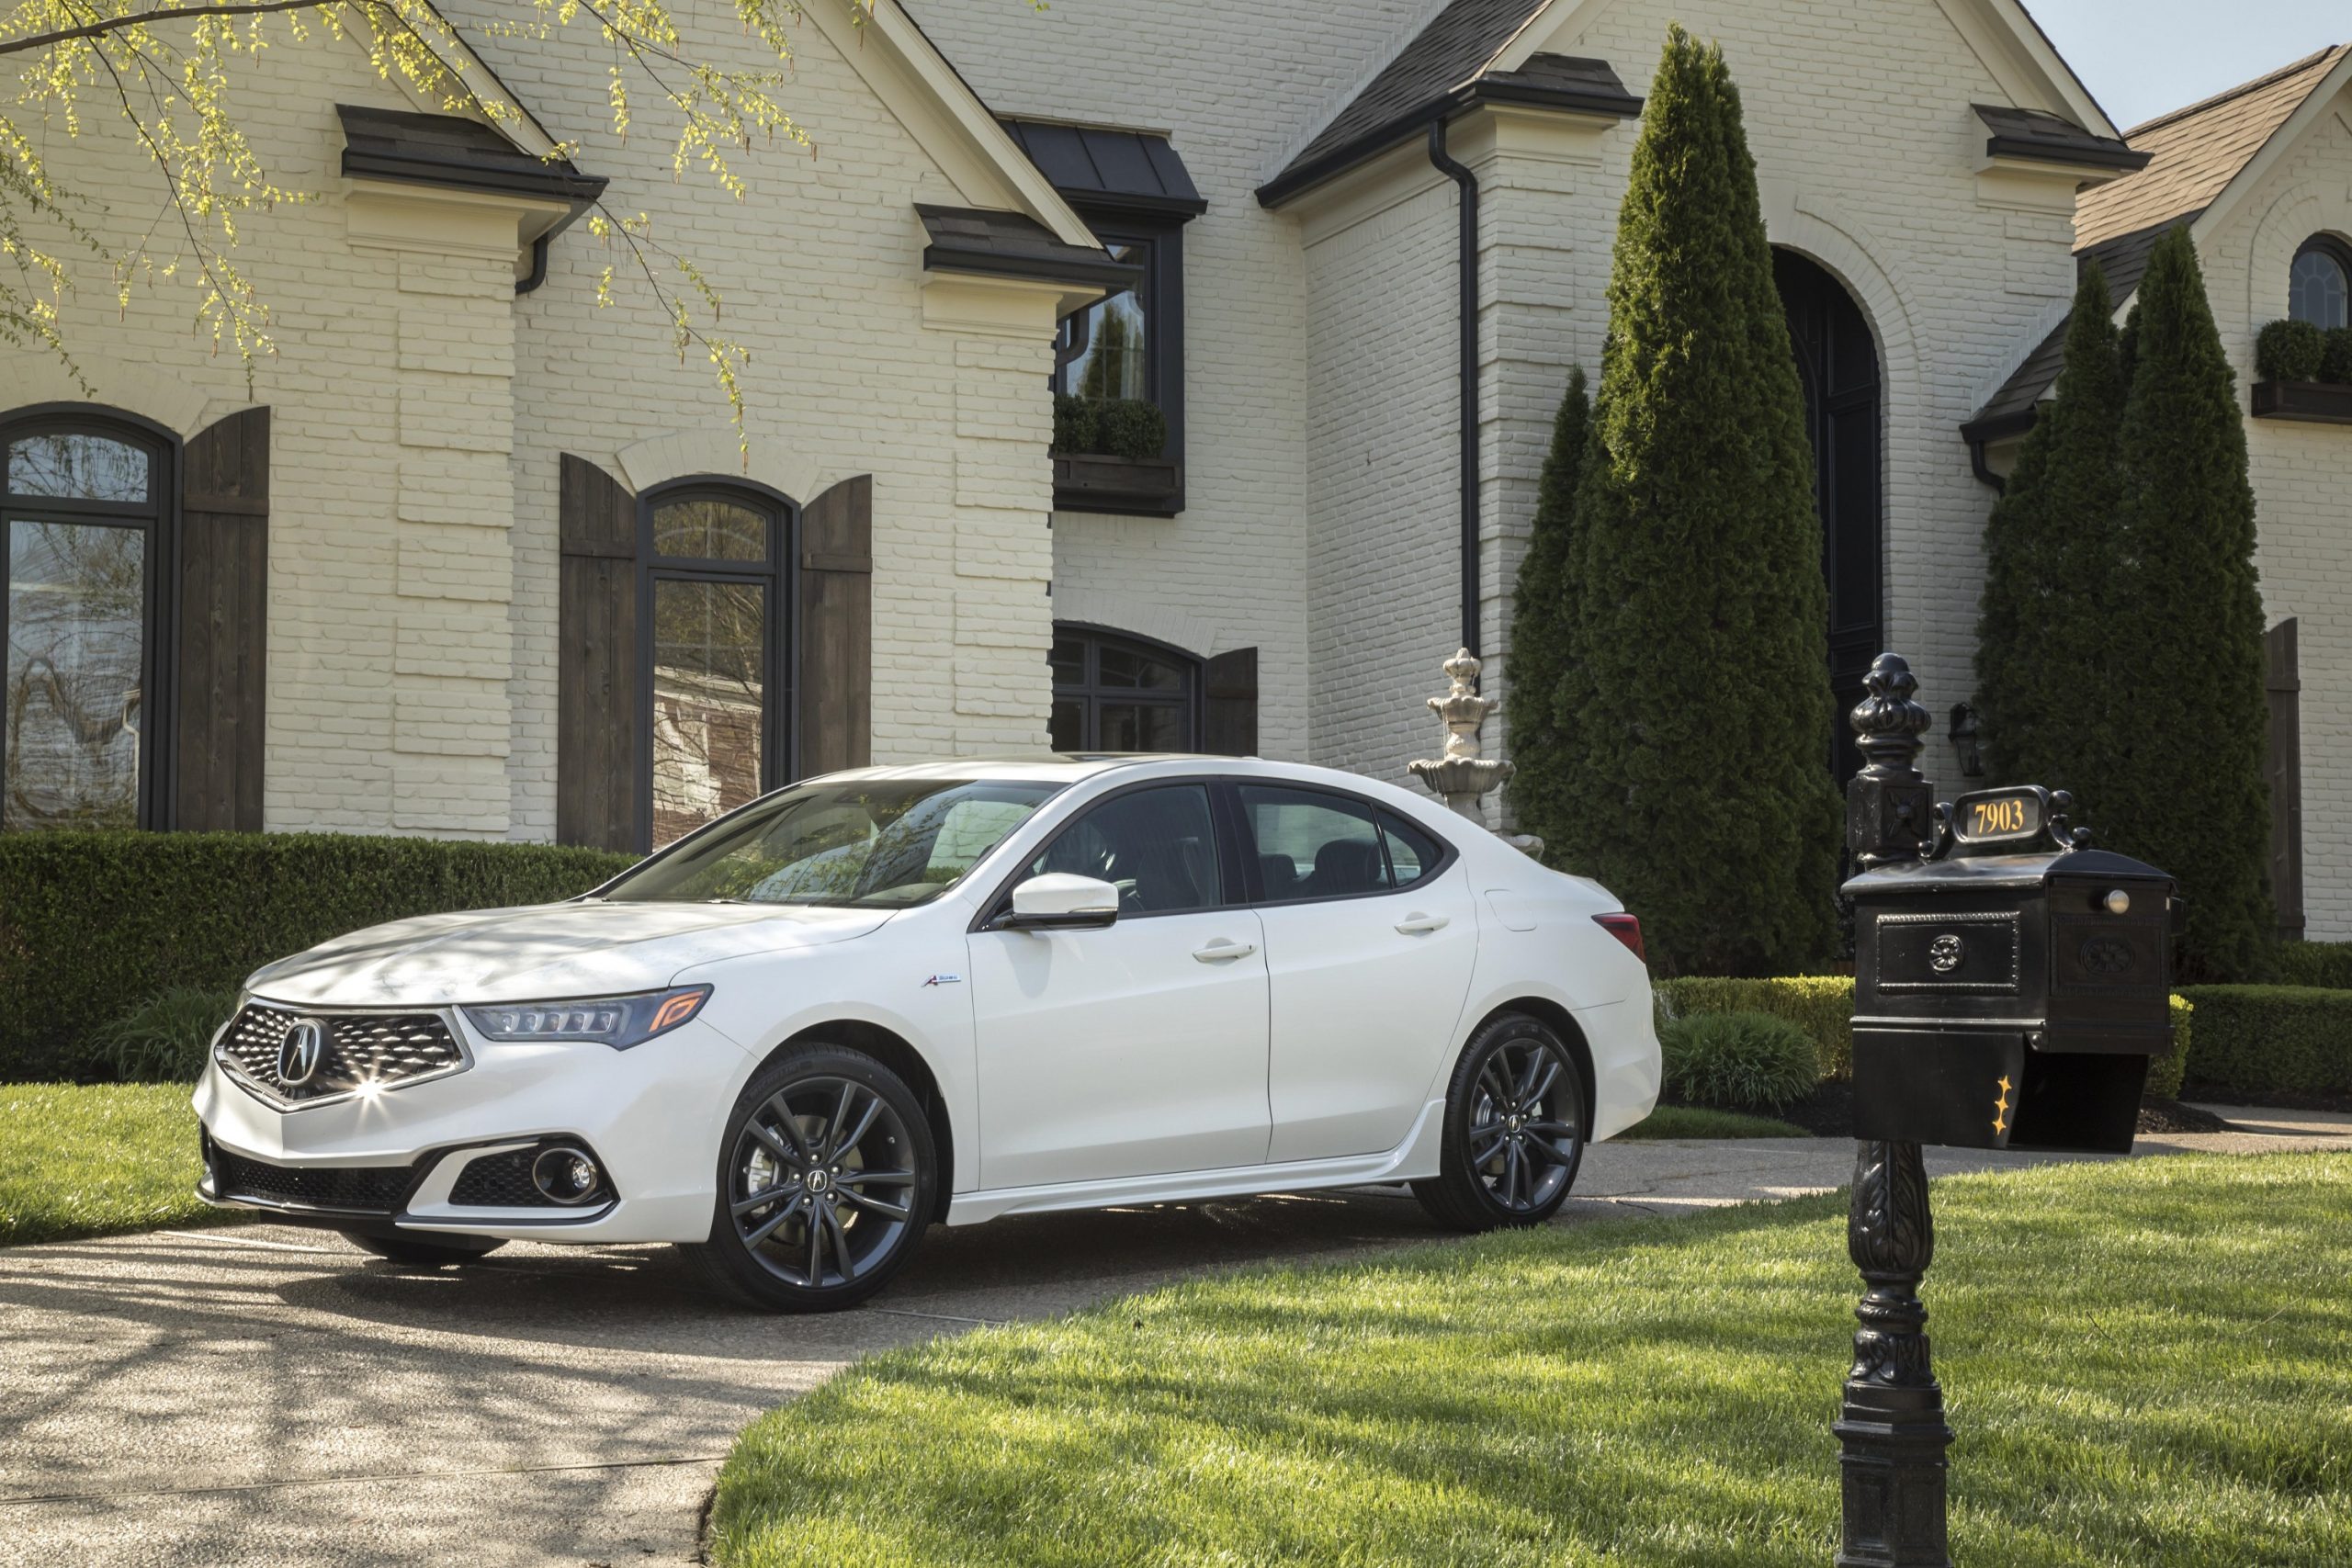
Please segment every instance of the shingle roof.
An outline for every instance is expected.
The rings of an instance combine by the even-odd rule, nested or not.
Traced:
[[[542,159],[522,149],[493,127],[459,118],[338,104],[335,108],[346,141],[340,166],[345,176],[365,177],[541,197],[575,204],[592,202],[606,187],[605,178],[582,174],[567,159]]]
[[[2216,96],[2157,118],[2126,133],[2126,141],[2151,158],[2143,171],[2082,192],[2077,200],[2077,265],[2098,262],[2119,308],[2135,292],[2157,238],[2172,228],[2194,222],[2352,50],[2347,45],[2325,50]],[[1971,440],[1998,439],[2030,427],[2037,404],[2050,392],[2062,368],[2066,323],[2062,321],[2030,355],[1961,431]]]
[[[2149,162],[2149,154],[2134,150],[2120,140],[2094,134],[2056,114],[2040,109],[1977,104],[1971,107],[1991,133],[1986,149],[1991,155],[2137,171]]]
[[[2143,171],[2083,193],[2078,201],[2076,221],[2078,249],[2158,226],[2209,207],[2352,48],[2352,44],[2322,51],[2252,82],[2134,128],[2125,137],[2134,149],[2153,155]]]
[[[1638,115],[1641,106],[1607,62],[1551,54],[1535,54],[1514,73],[1490,69],[1508,45],[1551,0],[1451,0],[1257,195],[1269,206],[1384,150],[1449,108],[1481,99],[1525,103],[1623,118]]]
[[[1114,261],[1104,250],[1069,244],[1026,214],[1002,210],[953,208],[917,203],[916,209],[929,239],[923,258],[925,269],[1035,279],[1105,288],[1114,292],[1136,286],[1143,278],[1141,266]]]

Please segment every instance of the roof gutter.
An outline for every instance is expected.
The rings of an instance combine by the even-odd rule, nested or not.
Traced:
[[[1479,190],[1474,172],[1448,155],[1446,118],[1441,113],[1428,124],[1428,153],[1433,166],[1458,186],[1458,324],[1461,646],[1475,657],[1480,655],[1481,611],[1480,578],[1481,552],[1478,456],[1479,414],[1477,372]]]
[[[2012,413],[1976,420],[1962,426],[1960,433],[1969,446],[1973,477],[1998,493],[2006,491],[2006,479],[1990,467],[1987,453],[1992,443],[2019,436],[2030,431],[2038,420],[2038,409],[2030,408]]]

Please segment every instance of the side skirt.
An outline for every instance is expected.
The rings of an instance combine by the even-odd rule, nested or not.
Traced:
[[[960,1193],[954,1195],[946,1222],[951,1224],[975,1224],[1007,1214],[1095,1208],[1408,1180],[1434,1176],[1439,1168],[1444,1100],[1438,1099],[1427,1103],[1403,1142],[1389,1151],[1335,1158]]]

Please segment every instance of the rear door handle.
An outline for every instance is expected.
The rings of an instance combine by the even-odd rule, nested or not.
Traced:
[[[1255,944],[1237,943],[1225,939],[1219,939],[1206,946],[1193,950],[1193,956],[1202,963],[1217,963],[1249,956],[1258,951]]]
[[[1442,930],[1450,923],[1449,918],[1442,915],[1430,915],[1416,911],[1408,915],[1405,919],[1396,923],[1394,929],[1401,934],[1419,934]]]

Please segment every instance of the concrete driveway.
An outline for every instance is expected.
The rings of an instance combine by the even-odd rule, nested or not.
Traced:
[[[667,1248],[574,1249],[516,1244],[465,1271],[403,1272],[318,1233],[260,1225],[40,1246],[0,1252],[0,1565],[673,1564],[695,1561],[699,1517],[718,1462],[741,1425],[865,1353],[990,1321],[1050,1314],[1182,1276],[1269,1258],[1329,1256],[1429,1240],[1437,1235],[1402,1190],[1384,1189],[1028,1218],[932,1233],[920,1261],[875,1307],[829,1317],[786,1319],[730,1310],[693,1294]],[[1843,1140],[1605,1145],[1593,1150],[1562,1224],[1634,1210],[1663,1213],[1826,1190],[1847,1180],[1852,1150]],[[2265,1113],[2257,1131],[2143,1138],[2142,1153],[2352,1146],[2352,1117]],[[1934,1156],[1935,1171],[2027,1164],[2030,1156]]]

